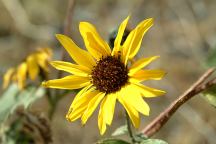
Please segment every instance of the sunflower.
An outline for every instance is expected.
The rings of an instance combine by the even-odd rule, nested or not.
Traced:
[[[39,72],[46,73],[48,72],[48,61],[50,60],[52,53],[51,49],[47,48],[38,48],[37,51],[29,55],[26,59],[26,60],[19,64],[17,68],[9,68],[3,77],[3,89],[7,88],[11,81],[12,81],[18,84],[19,89],[23,89],[25,87],[28,77],[33,81],[36,79],[39,74],[42,74]]]
[[[80,22],[79,27],[80,32],[88,52],[80,48],[67,36],[60,34],[55,35],[57,38],[69,54],[76,64],[62,61],[54,61],[50,64],[57,69],[65,71],[71,74],[71,75],[58,79],[50,80],[42,83],[43,86],[51,88],[64,89],[78,89],[82,88],[75,97],[66,116],[67,120],[74,121],[81,117],[82,124],[85,124],[99,104],[100,106],[98,117],[98,125],[101,136],[106,130],[106,126],[111,125],[114,113],[115,105],[117,100],[121,103],[126,110],[135,128],[138,128],[140,123],[139,113],[145,115],[149,115],[150,108],[143,98],[146,97],[154,97],[165,94],[164,91],[148,87],[140,83],[146,80],[160,80],[164,75],[164,71],[160,70],[148,70],[143,68],[159,57],[155,56],[146,58],[142,58],[132,63],[130,62],[139,51],[142,39],[144,35],[153,24],[153,19],[151,18],[145,20],[139,23],[138,26],[131,31],[124,42],[122,44],[122,38],[128,22],[129,16],[120,24],[114,44],[113,51],[109,46],[100,36],[93,25],[87,22]]]

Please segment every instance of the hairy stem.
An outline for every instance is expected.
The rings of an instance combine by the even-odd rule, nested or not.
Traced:
[[[131,126],[131,124],[129,116],[125,110],[126,121],[128,132],[129,135],[133,144],[136,143],[136,140],[135,140]]]

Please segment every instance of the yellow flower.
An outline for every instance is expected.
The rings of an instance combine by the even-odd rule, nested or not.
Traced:
[[[143,99],[145,97],[153,97],[165,94],[164,91],[144,86],[141,82],[152,79],[153,80],[159,80],[163,77],[164,72],[160,70],[144,70],[143,68],[154,60],[158,58],[158,56],[142,58],[131,64],[129,64],[129,60],[132,60],[139,50],[143,36],[153,24],[153,19],[151,18],[143,21],[134,29],[130,33],[123,44],[121,46],[122,39],[129,17],[128,17],[120,24],[117,36],[114,42],[114,47],[112,51],[109,46],[99,35],[94,26],[87,22],[81,22],[79,26],[80,32],[84,40],[84,42],[88,52],[80,48],[67,36],[59,34],[56,35],[57,38],[77,64],[61,61],[54,61],[50,63],[57,69],[65,71],[72,74],[60,79],[51,80],[43,82],[43,86],[51,88],[66,89],[76,89],[83,88],[76,96],[72,103],[66,116],[69,121],[73,121],[81,117],[82,124],[85,124],[89,117],[90,117],[100,103],[100,108],[98,116],[98,125],[101,134],[104,134],[107,125],[111,125],[114,113],[116,100],[118,100],[125,108],[134,126],[138,128],[140,123],[139,112],[145,115],[149,115],[150,109],[148,105]]]
[[[3,85],[3,89],[7,88],[8,84],[9,86],[10,80],[11,79],[14,72],[15,71],[14,68],[10,68],[10,70],[9,68],[5,74],[4,73],[3,82],[4,80]]]
[[[27,77],[28,75],[31,80],[35,80],[38,75],[39,75],[40,71],[40,69],[43,71],[48,72],[48,61],[49,61],[52,54],[51,50],[48,48],[40,48],[34,53],[30,55],[25,59],[27,60],[23,62],[16,68],[10,68],[5,74],[3,78],[3,89],[7,88],[11,80],[17,83],[20,89],[22,89],[24,88],[26,84]]]

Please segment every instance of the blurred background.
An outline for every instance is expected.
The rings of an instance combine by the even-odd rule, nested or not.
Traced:
[[[149,68],[156,69],[160,68],[164,70],[168,73],[162,81],[152,81],[147,83],[147,85],[167,91],[167,95],[160,97],[145,100],[151,105],[151,112],[149,117],[142,116],[142,123],[139,130],[143,128],[196,80],[205,70],[207,66],[205,62],[209,55],[216,47],[216,0],[129,0],[108,0],[104,1],[98,0],[75,0],[72,17],[71,34],[72,38],[79,46],[84,48],[84,44],[80,35],[78,27],[80,21],[87,21],[95,25],[100,34],[104,39],[108,40],[111,32],[116,29],[121,22],[125,18],[130,14],[132,15],[128,27],[133,28],[141,21],[146,18],[153,17],[155,21],[153,26],[145,36],[138,57],[145,57],[155,55],[160,55],[160,59],[153,63]],[[55,33],[63,33],[63,27],[68,5],[68,0],[0,0],[0,84],[2,84],[2,77],[8,68],[15,66],[22,62],[27,55],[39,47],[50,47],[54,52],[54,60],[60,60],[62,48],[55,38]],[[171,144],[208,144],[215,143],[216,137],[216,118],[215,116],[216,110],[210,105],[200,96],[196,96],[178,110],[170,120],[154,137],[164,140]],[[74,97],[72,93],[60,101],[51,124],[54,144],[82,144],[93,143],[100,139],[97,123],[97,111],[89,120],[85,126],[82,126],[79,120],[70,124],[64,117]],[[103,137],[108,137],[118,127],[125,123],[124,116],[124,109],[118,104],[115,114],[113,122]],[[41,98],[30,108],[46,114],[47,108],[48,110],[46,98]],[[56,70],[51,69],[50,73],[55,79]],[[0,93],[4,92],[1,88]]]

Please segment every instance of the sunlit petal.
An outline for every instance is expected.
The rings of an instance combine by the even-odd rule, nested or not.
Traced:
[[[125,102],[132,106],[138,111],[144,115],[149,115],[149,113],[150,109],[148,105],[143,99],[140,93],[138,93],[140,92],[135,90],[137,89],[135,89],[130,85],[132,84],[128,85],[125,89],[124,87],[122,99],[124,99]]]
[[[90,84],[90,82],[89,78],[85,77],[76,76],[74,75],[70,75],[72,76],[67,76],[63,78],[59,79],[56,79],[43,82],[42,85],[45,87],[53,88],[66,89],[78,89],[86,86]]]
[[[130,17],[129,15],[121,24],[119,27],[118,32],[116,38],[114,42],[114,47],[112,53],[112,55],[118,55],[118,53],[120,50],[120,49],[122,38],[124,34],[124,32],[125,30]]]
[[[86,109],[88,104],[88,100],[85,104],[84,106],[83,104],[83,106],[76,109],[77,110],[70,109],[67,115],[66,114],[66,119],[71,122],[76,120],[80,118],[82,116]]]
[[[91,89],[86,90],[86,92],[78,97],[77,98],[73,104],[73,107],[71,108],[76,109],[77,107],[81,107],[84,103],[88,101],[88,102],[92,100],[91,99],[97,95],[98,93],[99,95],[99,91],[95,90],[95,88],[93,87],[89,88]]]
[[[91,69],[95,64],[95,62],[91,55],[86,51],[78,47],[70,38],[66,36],[61,34],[57,34],[56,36],[57,38],[60,42],[70,55],[74,61],[78,64],[85,66]]]
[[[68,72],[75,75],[79,76],[88,77],[88,76],[91,72],[91,70],[87,67],[80,65],[73,64],[69,62],[59,61],[53,61],[52,60],[51,65],[54,67],[59,70],[64,70],[62,71]]]
[[[105,103],[105,99],[103,99],[103,101],[101,103],[99,112],[98,117],[98,125],[101,136],[102,135],[105,133],[106,129],[106,125],[105,118],[106,114],[104,110],[105,110],[104,103]]]
[[[128,62],[129,55],[133,45],[133,41],[135,40],[135,35],[136,37],[137,30],[132,30],[134,31],[131,31],[127,38],[122,47],[122,54],[121,59],[122,57],[122,61],[126,66],[127,64],[127,60]]]
[[[39,73],[39,67],[37,63],[37,59],[36,55],[33,54],[31,55],[27,58],[27,64],[29,76],[32,80],[36,80],[35,79]]]
[[[15,70],[14,68],[10,68],[10,70],[9,68],[5,74],[4,73],[3,80],[3,89],[7,88],[9,84],[13,74]]]
[[[129,58],[131,59],[136,55],[140,48],[142,41],[143,37],[148,30],[153,24],[153,20],[154,19],[151,18],[147,19],[141,22],[135,29],[137,32],[134,39],[133,39],[131,48]]]
[[[81,97],[92,90],[93,89],[89,89],[92,87],[92,84],[90,84],[88,85],[78,92],[78,93],[73,100],[72,104],[71,104],[70,108],[73,108],[74,106]]]
[[[73,121],[81,117],[84,113],[88,107],[89,102],[100,92],[96,91],[92,91],[92,89],[88,90],[87,92],[80,96],[78,96],[78,100],[76,100],[76,103],[72,103],[72,104],[66,116],[66,117],[69,121]]]
[[[27,64],[25,63],[21,63],[23,64],[20,64],[17,70],[17,77],[18,85],[20,89],[23,89],[25,85],[27,73]]]
[[[123,106],[126,110],[135,128],[138,128],[140,124],[140,121],[139,114],[135,108],[131,105],[124,100],[126,99],[123,99],[124,95],[119,95],[118,99],[119,101]]]
[[[147,97],[155,97],[160,96],[166,94],[166,92],[162,90],[157,89],[146,86],[142,84],[134,82],[132,86],[135,87],[133,88],[137,90],[135,91],[139,91],[142,95],[142,96]]]
[[[107,124],[110,125],[111,125],[114,113],[116,101],[117,95],[116,93],[112,93],[107,95],[106,96],[104,99],[104,111],[103,111],[105,114],[104,118]]]
[[[152,56],[154,57],[142,58],[138,60],[134,63],[132,65],[129,69],[129,75],[133,75],[133,74],[146,66],[156,59],[160,57],[158,56]]]
[[[37,62],[37,63],[40,67],[41,69],[47,72],[48,72],[48,62],[50,59],[50,55],[49,55],[45,52],[43,51],[41,51],[35,54],[35,55]]]
[[[82,36],[85,43],[85,45],[87,49],[91,54],[92,56],[98,60],[103,56],[107,56],[111,54],[111,51],[108,44],[101,38],[96,29],[93,25],[87,22],[81,22],[79,26],[80,32]]]
[[[84,113],[81,118],[82,122],[82,124],[85,124],[88,119],[92,114],[102,99],[103,99],[105,95],[106,94],[101,92],[99,93],[93,98],[91,100],[88,105],[88,107]]]
[[[139,82],[147,80],[161,80],[165,74],[165,71],[161,70],[140,70],[138,71],[132,75],[130,75],[131,77],[139,81]]]

